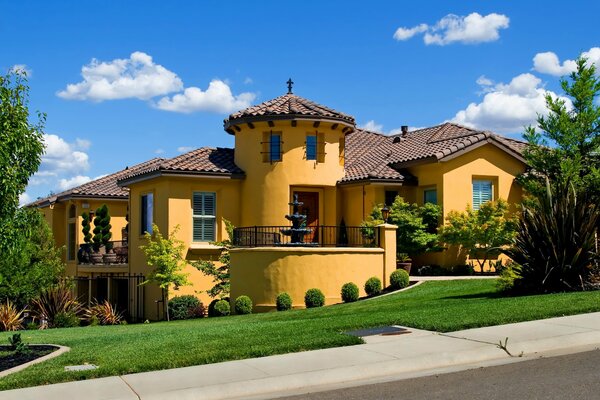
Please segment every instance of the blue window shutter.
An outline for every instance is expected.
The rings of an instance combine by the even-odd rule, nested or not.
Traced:
[[[478,210],[482,204],[493,200],[492,186],[492,182],[488,180],[473,180],[473,209]]]
[[[278,134],[271,134],[270,137],[270,161],[281,161],[281,136]]]
[[[316,160],[317,158],[317,136],[315,135],[308,135],[306,138],[306,159],[309,160]]]

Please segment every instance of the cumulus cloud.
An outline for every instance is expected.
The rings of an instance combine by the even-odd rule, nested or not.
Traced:
[[[9,72],[20,73],[18,72],[24,73],[29,77],[31,77],[33,72],[26,64],[16,64],[9,68]]]
[[[512,133],[522,131],[525,125],[534,125],[538,114],[547,115],[545,99],[547,93],[554,97],[559,97],[556,93],[544,89],[541,79],[529,73],[524,73],[513,78],[509,84],[500,83],[493,85],[491,80],[481,82],[485,94],[481,102],[469,104],[465,109],[458,112],[451,121],[478,129],[489,130],[502,133]],[[567,102],[569,108],[571,104],[568,99],[561,97]]]
[[[384,125],[376,123],[374,120],[370,120],[364,124],[357,126],[361,129],[362,129],[374,132],[383,133],[383,126]]]
[[[59,189],[64,190],[62,191],[67,190],[74,187],[79,186],[92,180],[91,179],[91,178],[87,176],[77,175],[67,179],[60,179],[58,183]]]
[[[533,69],[538,72],[555,76],[563,76],[575,71],[577,67],[575,60],[566,59],[561,65],[561,63],[557,55],[553,52],[542,52],[535,55],[533,59]],[[581,53],[581,56],[588,59],[588,64],[594,64],[600,74],[600,47],[593,47],[589,51]]]
[[[159,154],[164,154],[165,152],[165,150],[161,148],[157,149],[154,152],[154,154],[161,155]]]
[[[56,176],[62,173],[75,173],[89,169],[89,159],[88,154],[83,151],[88,149],[90,144],[89,141],[79,139],[74,143],[69,143],[57,135],[51,134],[45,134],[43,138],[46,148],[45,153],[42,157],[42,162],[40,167],[40,171],[35,175],[42,176]]]
[[[139,51],[132,53],[128,59],[116,59],[106,62],[93,59],[89,64],[82,67],[81,73],[83,81],[73,84],[68,84],[65,89],[56,93],[59,97],[71,100],[84,100],[99,101],[130,98],[146,99],[182,90],[183,84],[178,76],[161,65],[154,63],[150,55]]]
[[[181,153],[186,153],[191,151],[195,149],[195,147],[187,146],[181,146],[177,148],[177,151]]]
[[[439,45],[441,46],[453,43],[473,44],[498,40],[500,29],[505,29],[509,27],[510,20],[506,15],[494,13],[483,16],[475,12],[465,16],[459,16],[452,14],[448,14],[433,25],[421,24],[411,28],[401,27],[396,30],[394,37],[397,40],[408,40],[417,34],[424,33],[423,39],[426,45]]]
[[[171,97],[163,97],[156,103],[156,107],[161,110],[184,113],[191,113],[197,111],[207,111],[219,113],[227,113],[239,110],[249,106],[256,96],[254,93],[247,92],[234,95],[226,82],[216,79],[211,81],[206,91],[196,87],[189,87],[185,89],[183,93],[175,95]]]

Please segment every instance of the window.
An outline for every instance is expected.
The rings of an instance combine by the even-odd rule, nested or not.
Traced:
[[[192,205],[193,209],[193,241],[198,242],[207,242],[216,240],[216,193],[208,192],[194,192],[193,195]]]
[[[269,143],[269,161],[272,162],[277,161],[281,161],[281,135],[279,134],[272,133],[270,134]]]
[[[339,163],[342,167],[344,165],[345,161],[345,138],[343,137],[339,139]]]
[[[67,234],[68,238],[67,243],[67,259],[70,261],[75,260],[76,252],[76,223],[71,221],[68,225]]]
[[[394,203],[395,199],[398,195],[398,191],[385,191],[385,205],[390,206]]]
[[[474,179],[472,183],[473,189],[473,210],[479,210],[480,206],[485,203],[493,200],[493,186],[491,180],[476,180]]]
[[[141,234],[148,233],[152,234],[153,214],[153,193],[149,193],[141,196]]]
[[[71,205],[69,208],[68,218],[75,218],[76,216],[76,207],[75,205]]]
[[[317,136],[315,135],[307,135],[306,138],[306,159],[309,160],[317,160]]]
[[[437,189],[433,188],[429,189],[425,189],[423,193],[423,200],[424,204],[428,203],[437,204]]]

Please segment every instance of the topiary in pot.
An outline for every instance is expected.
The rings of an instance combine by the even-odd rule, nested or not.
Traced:
[[[325,297],[321,290],[313,288],[306,291],[304,301],[305,299],[305,304],[306,308],[314,308],[323,306],[325,303]]]
[[[93,220],[94,226],[93,232],[92,243],[93,254],[91,254],[91,261],[94,263],[102,263],[102,256],[99,252],[102,245],[102,230],[101,223],[102,219],[99,214],[100,208],[96,209],[96,215]]]
[[[364,288],[365,291],[368,296],[372,296],[380,293],[382,289],[382,284],[380,279],[376,277],[370,277],[366,282]]]
[[[90,221],[91,219],[89,213],[83,212],[81,215],[82,220],[81,223],[84,242],[80,247],[78,254],[78,259],[80,263],[90,263],[90,258],[91,248],[92,236],[90,232],[91,228]]]
[[[110,223],[111,219],[108,208],[104,203],[96,212],[96,217],[94,220],[95,225],[97,219],[99,229],[97,234],[101,236],[100,237],[101,242],[104,246],[106,252],[103,257],[105,263],[116,263],[116,254],[112,250],[113,244],[110,240],[112,237],[111,229],[112,227]],[[94,229],[95,234],[97,229]]]
[[[398,269],[394,271],[393,271],[391,275],[390,276],[390,286],[394,289],[401,289],[407,287],[409,284],[409,274],[403,269]]]
[[[346,303],[353,302],[357,301],[359,297],[359,289],[357,285],[352,282],[347,282],[349,283],[344,284],[341,289],[341,295],[342,301]]]
[[[277,311],[286,311],[291,309],[292,307],[292,299],[290,295],[286,292],[279,293],[276,299],[276,307]]]
[[[226,316],[230,315],[231,311],[229,302],[225,300],[218,300],[214,305],[214,316],[217,317]]]
[[[247,296],[243,295],[238,297],[235,301],[234,306],[235,313],[240,315],[253,313],[252,312],[253,305],[251,299]]]

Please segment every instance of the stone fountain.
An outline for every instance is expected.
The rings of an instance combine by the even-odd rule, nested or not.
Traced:
[[[304,236],[312,232],[312,229],[304,227],[302,227],[302,223],[306,220],[307,216],[299,213],[299,207],[303,205],[304,203],[298,201],[298,196],[296,193],[294,196],[294,201],[288,204],[293,207],[293,214],[284,216],[286,219],[292,222],[292,227],[288,228],[284,228],[280,230],[282,234],[287,236],[291,236],[291,241],[285,246],[310,246],[314,244],[310,243],[304,243]]]

